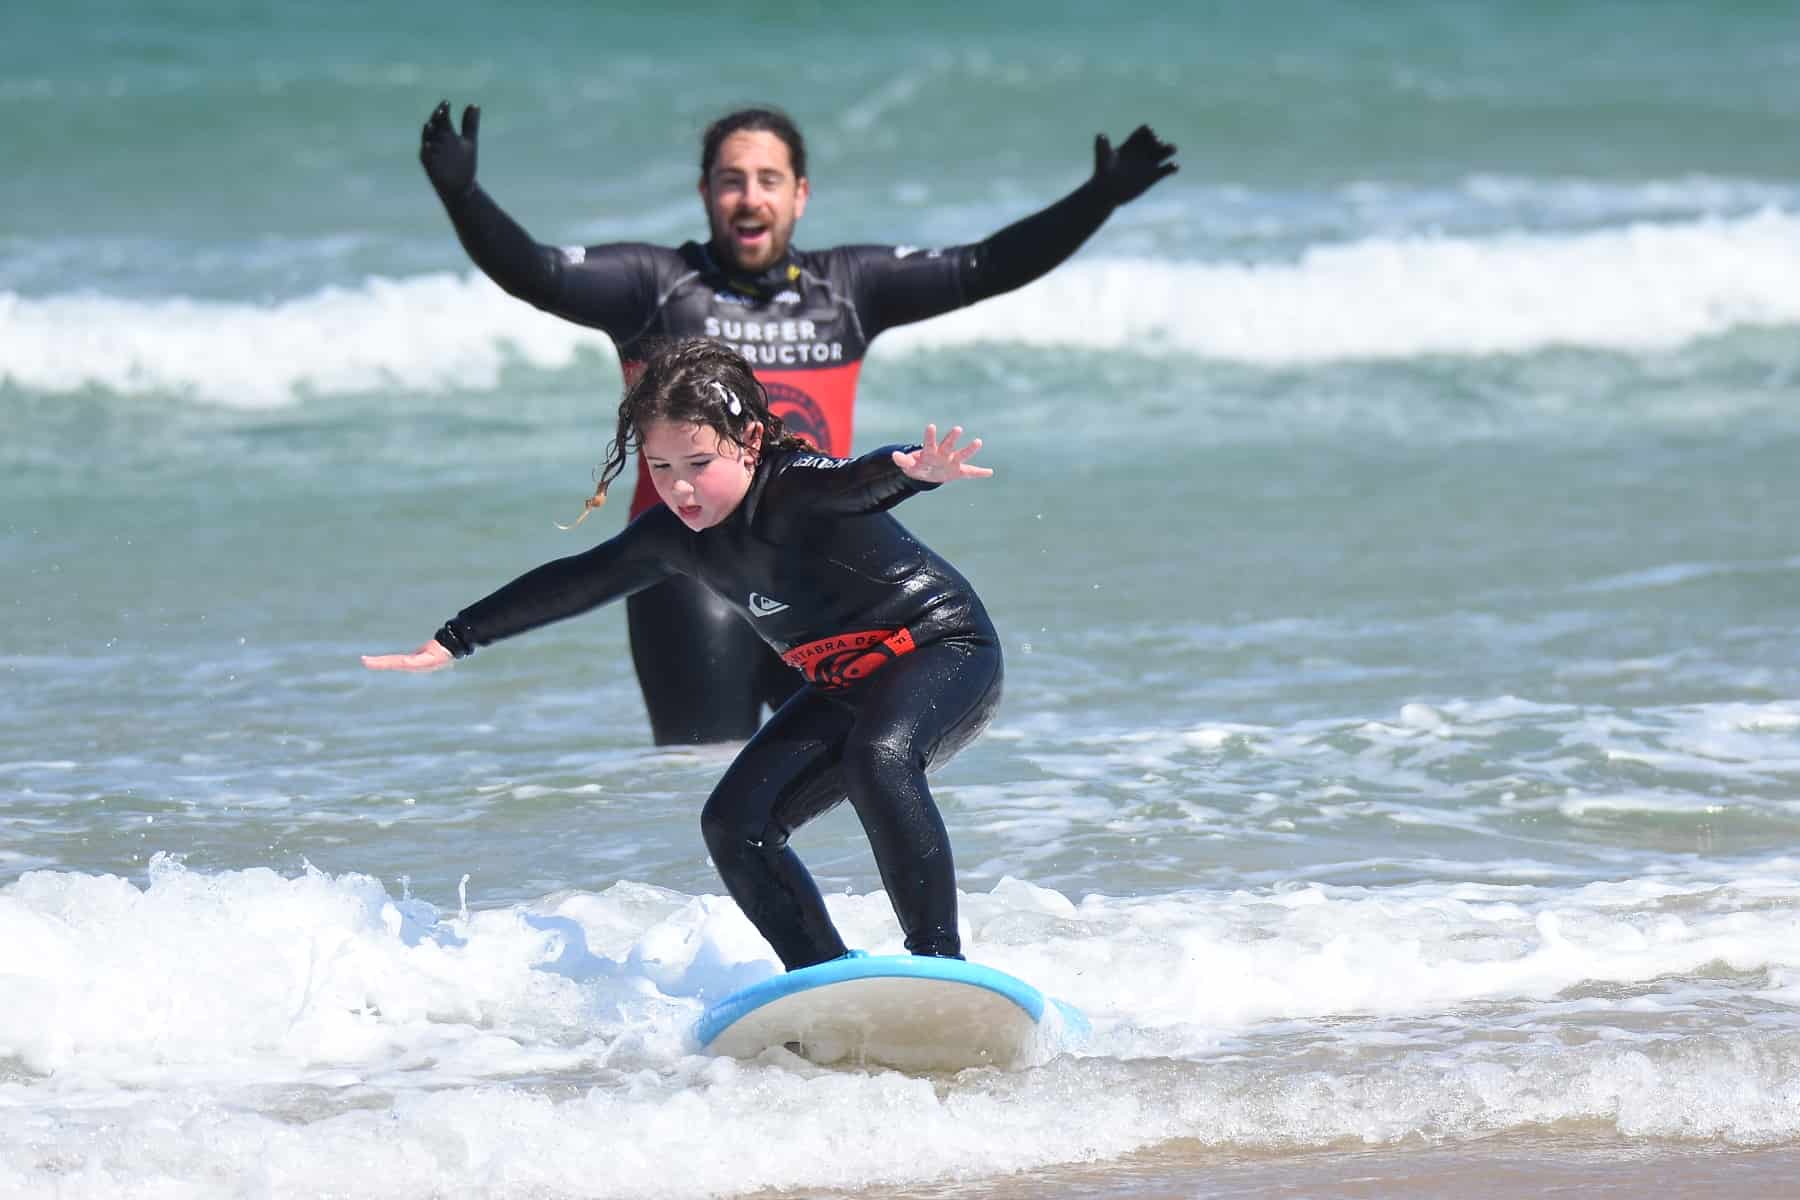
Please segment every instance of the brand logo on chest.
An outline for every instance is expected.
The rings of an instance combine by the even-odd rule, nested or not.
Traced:
[[[790,606],[786,603],[754,591],[749,594],[747,605],[752,616],[758,618],[769,616],[787,610]]]

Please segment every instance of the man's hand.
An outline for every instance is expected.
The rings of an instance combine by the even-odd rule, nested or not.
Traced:
[[[450,102],[442,101],[433,111],[422,129],[420,160],[434,187],[442,197],[464,196],[474,185],[477,159],[477,140],[480,112],[479,106],[466,106],[463,111],[460,136],[450,123]]]
[[[1130,202],[1166,176],[1178,170],[1178,165],[1170,161],[1177,149],[1174,145],[1160,141],[1147,125],[1141,125],[1115,150],[1105,134],[1096,135],[1094,178],[1114,205]]]

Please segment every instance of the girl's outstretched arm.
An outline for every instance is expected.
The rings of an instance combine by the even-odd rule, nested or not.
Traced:
[[[922,482],[939,484],[958,479],[989,477],[993,474],[992,469],[968,465],[968,460],[984,445],[980,438],[972,439],[966,447],[956,450],[956,443],[964,431],[961,426],[953,426],[941,443],[937,438],[937,426],[931,423],[926,428],[921,448],[914,452],[894,451],[893,461],[907,477]]]
[[[362,663],[370,670],[393,670],[413,672],[430,672],[449,666],[454,660],[451,652],[433,637],[412,653],[362,656]]]
[[[436,671],[488,644],[582,613],[642,589],[683,570],[691,570],[684,551],[686,532],[672,512],[660,504],[610,539],[585,551],[534,568],[447,620],[433,638],[411,653],[362,656],[368,669],[419,672]]]

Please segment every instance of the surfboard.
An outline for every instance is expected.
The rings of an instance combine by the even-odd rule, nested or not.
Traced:
[[[718,1055],[749,1059],[779,1045],[817,1064],[873,1064],[911,1071],[955,1070],[974,1066],[1019,1067],[1078,1044],[1089,1033],[1089,1023],[1079,1010],[1002,971],[962,960],[908,955],[852,955],[778,975],[731,993],[705,1010],[694,1030],[702,1050]]]

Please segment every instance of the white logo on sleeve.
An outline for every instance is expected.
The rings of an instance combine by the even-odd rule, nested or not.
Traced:
[[[768,597],[756,592],[751,592],[748,598],[748,607],[753,617],[760,618],[775,614],[786,610],[790,607],[787,603]]]

